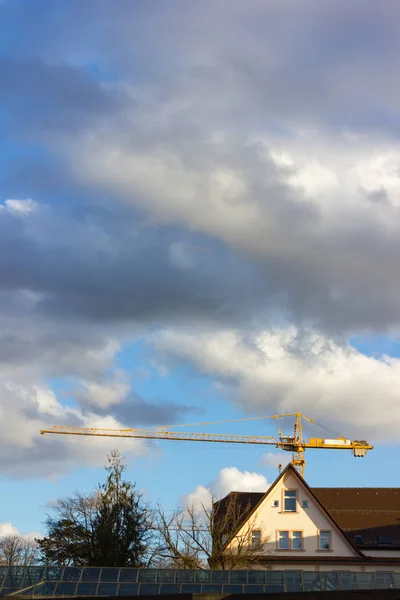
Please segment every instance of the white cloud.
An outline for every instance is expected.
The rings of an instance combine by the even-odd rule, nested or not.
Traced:
[[[84,411],[78,406],[63,405],[52,391],[40,381],[26,380],[12,381],[0,376],[0,390],[2,400],[0,410],[0,434],[3,441],[0,450],[0,471],[11,477],[30,477],[39,476],[47,478],[56,478],[77,464],[83,465],[100,466],[104,465],[106,456],[113,448],[118,447],[130,458],[146,455],[150,450],[147,445],[140,440],[127,439],[119,440],[112,438],[93,438],[57,435],[40,436],[40,431],[56,425],[76,425],[84,427],[122,429],[127,426],[110,416],[100,416],[92,411]]]
[[[0,537],[3,537],[11,535],[19,535],[19,530],[10,522],[0,522]]]
[[[88,405],[102,409],[106,409],[114,405],[121,404],[126,398],[130,390],[130,386],[125,373],[119,370],[114,375],[112,381],[99,383],[95,381],[82,381],[80,391]]]
[[[268,467],[273,467],[278,469],[281,465],[283,469],[290,461],[290,455],[281,453],[275,453],[269,452],[264,454],[260,457],[260,461],[263,466]],[[278,476],[278,471],[276,473]]]
[[[21,199],[6,199],[4,203],[5,207],[11,212],[20,215],[27,215],[39,209],[39,204],[31,199],[19,200]]]
[[[10,536],[20,536],[32,540],[36,538],[41,538],[42,534],[38,532],[22,532],[10,522],[0,522],[0,538]]]
[[[209,488],[200,485],[195,488],[195,490],[186,496],[182,499],[182,503],[185,507],[192,508],[198,512],[201,512],[203,508],[208,509],[212,508],[213,495]]]
[[[221,470],[215,480],[206,486],[201,485],[197,486],[193,492],[183,498],[182,502],[184,506],[193,507],[200,511],[202,507],[211,508],[213,499],[216,500],[225,496],[232,491],[251,492],[264,492],[268,489],[268,484],[264,475],[255,472],[241,471],[235,467],[226,467]]]
[[[301,331],[292,327],[285,329],[277,329],[249,334],[239,330],[203,331],[168,330],[154,337],[153,342],[163,356],[172,355],[191,362],[202,372],[212,376],[225,391],[249,413],[264,415],[275,413],[301,412],[327,425],[332,424],[349,437],[362,438],[369,436],[387,442],[399,439],[400,413],[399,395],[400,383],[400,359],[384,356],[380,359],[366,356],[347,343],[340,343],[313,330]]]

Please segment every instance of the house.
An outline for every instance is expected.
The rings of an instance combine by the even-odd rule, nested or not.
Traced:
[[[249,524],[251,524],[250,538],[254,549],[251,560],[251,568],[278,570],[350,571],[363,572],[388,571],[400,573],[400,488],[311,488],[290,463],[265,493],[247,493],[233,492],[215,504],[218,512],[223,510],[233,498],[243,507],[243,519],[237,522],[236,531],[231,531],[224,544],[224,552],[232,552],[244,536],[249,534]]]

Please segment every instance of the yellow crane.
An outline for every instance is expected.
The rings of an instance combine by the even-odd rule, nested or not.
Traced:
[[[187,441],[272,445],[284,451],[292,452],[292,463],[300,472],[303,477],[306,463],[304,456],[305,449],[319,449],[352,450],[355,457],[364,457],[368,451],[374,448],[365,440],[352,441],[344,437],[326,438],[311,438],[307,441],[303,440],[303,427],[302,418],[315,425],[316,421],[299,413],[285,414],[224,421],[205,422],[193,424],[187,424],[185,426],[206,425],[224,422],[232,422],[263,419],[276,419],[286,417],[295,417],[293,435],[284,435],[282,429],[278,429],[278,436],[255,436],[202,433],[195,433],[176,431],[171,430],[182,425],[168,426],[161,426],[154,429],[134,428],[124,429],[88,428],[65,426],[55,426],[49,429],[41,430],[40,434],[48,434],[90,436],[145,439],[161,439]]]

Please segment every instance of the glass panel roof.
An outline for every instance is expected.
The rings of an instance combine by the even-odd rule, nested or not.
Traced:
[[[190,570],[83,567],[0,567],[0,596],[11,595],[39,598],[54,596],[74,597],[95,596],[130,596],[151,594],[162,595],[192,593],[263,593],[311,590],[381,589],[400,588],[400,576],[390,572],[381,573],[375,577],[368,573],[360,574],[336,571],[319,573],[308,571],[250,571],[240,570],[230,571]]]

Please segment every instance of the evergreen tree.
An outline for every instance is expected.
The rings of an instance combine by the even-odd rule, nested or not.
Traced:
[[[151,535],[151,525],[148,510],[134,484],[123,480],[123,473],[126,467],[118,451],[113,451],[108,458],[109,464],[107,468],[108,475],[106,483],[101,487],[99,497],[100,501],[94,529],[94,543],[96,551],[95,561],[97,565],[108,566],[139,566],[143,561]]]
[[[70,498],[58,500],[54,506],[55,516],[48,516],[46,522],[48,533],[43,539],[36,540],[41,552],[41,559],[45,564],[87,566],[137,566],[142,564],[151,540],[152,532],[148,509],[144,503],[141,494],[137,492],[134,484],[123,480],[123,473],[126,467],[118,451],[114,451],[108,456],[107,477],[106,482],[93,493],[87,496],[77,493]]]

